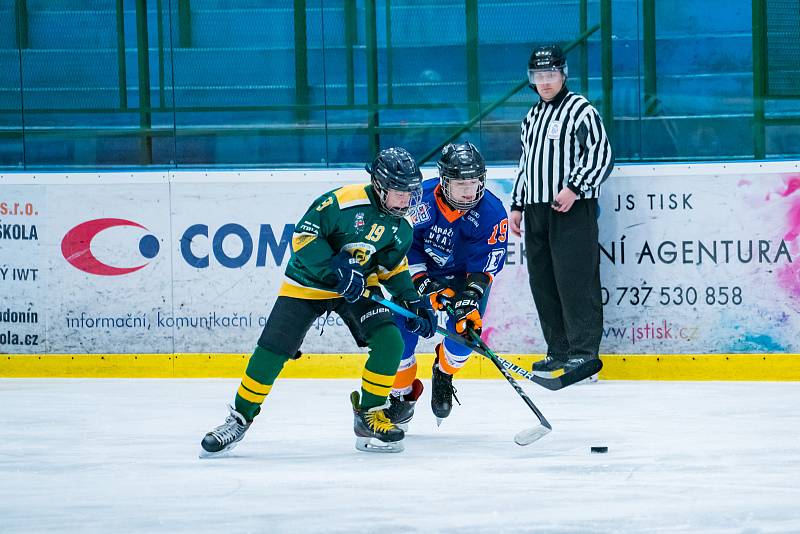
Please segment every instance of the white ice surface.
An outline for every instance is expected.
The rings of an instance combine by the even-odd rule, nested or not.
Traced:
[[[348,394],[359,383],[354,380],[279,380],[258,419],[230,458],[198,460],[199,443],[204,433],[221,422],[237,385],[235,380],[50,380],[0,379],[0,532],[208,532],[238,534],[246,532],[464,532],[473,533],[520,532],[592,533],[597,532],[800,532],[800,383],[714,383],[604,382],[550,393],[532,384],[524,386],[555,430],[528,448],[514,445],[513,434],[536,423],[533,415],[505,381],[456,381],[462,405],[437,429],[429,407],[429,389],[421,399],[402,454],[371,454],[355,451]],[[590,445],[608,445],[608,454],[589,454]]]

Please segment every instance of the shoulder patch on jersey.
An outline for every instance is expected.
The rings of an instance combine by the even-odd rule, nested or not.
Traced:
[[[331,195],[320,202],[315,209],[319,212],[323,211],[324,209],[333,203],[334,198]]]
[[[316,239],[319,236],[315,233],[300,233],[294,232],[292,239],[292,251],[297,252]]]
[[[344,186],[334,191],[334,194],[338,202],[340,209],[344,209],[361,205],[369,205],[370,201],[366,190],[367,184],[356,184]]]
[[[431,218],[431,206],[426,202],[421,202],[417,204],[411,215],[411,221],[412,226],[416,226],[425,222],[429,221]]]
[[[499,248],[497,249],[493,249],[491,252],[486,265],[484,269],[485,272],[493,273],[499,268],[506,253],[506,249]]]

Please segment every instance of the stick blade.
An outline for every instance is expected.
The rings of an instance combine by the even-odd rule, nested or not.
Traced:
[[[551,391],[556,391],[579,382],[596,374],[602,369],[603,365],[601,359],[591,359],[569,372],[555,378],[545,378],[531,374],[528,378],[532,381]]]
[[[549,433],[552,429],[543,425],[523,430],[517,433],[514,438],[515,443],[521,446],[529,445],[542,438]]]

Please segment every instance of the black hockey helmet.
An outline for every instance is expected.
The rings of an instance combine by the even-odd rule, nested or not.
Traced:
[[[394,216],[403,216],[421,199],[422,189],[422,174],[416,162],[408,151],[400,147],[391,147],[380,151],[372,164],[367,164],[365,168],[371,174],[371,182],[381,204],[381,209]],[[390,208],[386,206],[386,196],[389,190],[411,193],[411,202],[407,208]]]
[[[529,83],[533,89],[535,85],[534,76],[538,73],[543,73],[555,71],[563,74],[566,79],[568,71],[566,56],[560,46],[556,44],[550,44],[537,47],[532,52],[528,62],[528,73]]]
[[[442,150],[442,154],[438,162],[441,189],[445,199],[450,206],[456,209],[465,210],[473,208],[481,199],[484,193],[486,177],[486,168],[484,159],[476,147],[469,142],[458,144],[448,144]],[[479,180],[474,200],[466,201],[456,198],[452,191],[452,184],[456,181],[466,181],[469,180]]]

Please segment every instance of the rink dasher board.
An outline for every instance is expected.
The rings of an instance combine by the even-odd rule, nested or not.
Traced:
[[[137,374],[145,361],[175,356],[172,366],[186,354],[218,360],[217,352],[249,354],[272,305],[285,267],[293,224],[316,196],[345,183],[366,182],[362,169],[327,170],[241,170],[85,173],[9,173],[0,175],[0,353],[34,355],[70,354],[85,362],[104,354],[125,372]],[[798,162],[619,166],[604,187],[600,215],[601,271],[606,305],[602,354],[654,355],[653,369],[662,369],[661,359],[690,354],[696,362],[734,367],[719,355],[750,355],[756,358],[742,369],[759,377],[780,374],[800,348],[800,271],[797,266],[800,202]],[[523,244],[510,234],[507,267],[496,279],[486,316],[486,342],[500,353],[539,355],[545,349],[528,287]],[[347,330],[334,315],[325,323],[314,324],[302,349],[309,353],[347,354],[355,349]],[[489,168],[489,187],[508,205],[516,169],[510,166]],[[69,262],[65,253],[80,257],[88,250],[102,265],[138,270],[112,275],[85,272]],[[619,371],[614,371],[615,356],[608,356],[605,374],[608,378],[652,373],[637,370],[651,359],[620,359]],[[134,222],[97,229],[83,249],[64,239],[90,221]],[[433,341],[420,343],[420,351],[432,353]],[[424,169],[429,178],[436,169]]]

